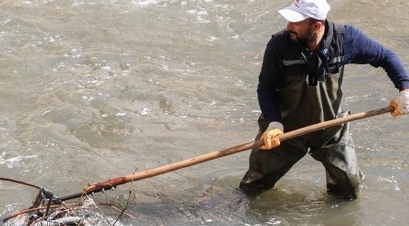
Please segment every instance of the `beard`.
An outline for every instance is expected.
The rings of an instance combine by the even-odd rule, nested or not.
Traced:
[[[295,32],[290,30],[289,32],[290,34],[290,39],[295,42],[303,45],[307,45],[308,43],[313,41],[315,39],[316,35],[315,33],[310,30],[308,30],[307,34],[303,35],[299,35],[299,34]]]

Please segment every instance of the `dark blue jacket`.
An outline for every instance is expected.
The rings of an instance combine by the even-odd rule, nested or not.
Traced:
[[[365,35],[357,29],[348,25],[344,25],[343,65],[350,64],[369,64],[375,67],[383,67],[390,79],[394,84],[396,88],[400,90],[409,88],[409,79],[405,69],[396,54]],[[263,65],[259,77],[259,83],[257,89],[259,104],[263,115],[267,122],[282,122],[278,96],[276,91],[280,84],[280,79],[284,77],[284,72],[282,62],[282,55],[279,50],[283,39],[289,39],[288,33],[281,31],[279,35],[273,35],[267,46],[264,54]]]

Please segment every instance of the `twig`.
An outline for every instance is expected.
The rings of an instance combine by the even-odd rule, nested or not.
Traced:
[[[125,205],[120,212],[120,214],[116,220],[113,224],[113,226],[115,225],[124,214],[126,209],[128,208],[130,199],[131,197],[131,193],[133,192],[129,191],[128,199],[127,200]]]
[[[0,177],[0,180],[7,181],[11,182],[25,185],[36,188],[40,190],[42,189],[42,188],[36,185],[29,183],[13,179],[8,178]]]

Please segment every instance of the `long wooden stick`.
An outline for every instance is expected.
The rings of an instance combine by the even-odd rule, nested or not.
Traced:
[[[106,190],[111,189],[119,185],[136,181],[152,177],[169,172],[211,160],[247,150],[261,147],[263,143],[260,139],[252,142],[247,143],[221,150],[212,152],[188,159],[173,163],[156,168],[133,173],[128,175],[111,179],[92,185],[86,186],[83,191],[84,192],[60,198],[61,201],[80,197],[85,194],[89,194]],[[285,141],[305,134],[339,125],[348,122],[378,115],[394,111],[394,108],[390,106],[382,108],[354,114],[341,118],[339,118],[315,124],[285,133],[278,137],[280,141]]]

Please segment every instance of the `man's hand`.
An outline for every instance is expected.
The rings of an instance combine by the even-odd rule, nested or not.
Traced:
[[[392,114],[391,115],[395,117],[401,115],[408,114],[409,112],[409,90],[407,89],[404,90],[399,92],[399,93],[398,97],[395,98],[390,101],[389,105],[393,107],[394,107],[394,111],[390,113]]]
[[[267,129],[263,134],[261,138],[262,141],[263,139],[264,145],[260,147],[260,149],[265,150],[269,150],[280,145],[280,141],[277,136],[283,134],[283,131],[280,129],[275,128],[271,129]]]

